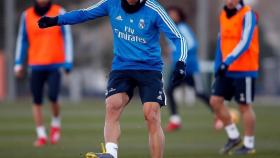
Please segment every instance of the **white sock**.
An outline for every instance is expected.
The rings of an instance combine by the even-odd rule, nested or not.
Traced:
[[[60,128],[61,126],[61,121],[60,117],[52,117],[51,126],[54,127]]]
[[[226,125],[225,129],[229,138],[232,139],[237,139],[240,135],[238,130],[235,124],[231,124],[227,126]]]
[[[35,128],[37,129],[36,130],[38,138],[47,138],[47,136],[46,131],[44,126],[39,126]]]
[[[111,143],[106,143],[106,152],[110,154],[115,158],[117,158],[118,152],[118,145],[114,143],[113,143],[109,142]]]
[[[179,115],[172,115],[170,118],[170,122],[177,124],[181,124],[181,119]]]
[[[255,142],[255,137],[253,136],[244,136],[244,142],[243,142],[245,147],[252,149],[254,148]]]

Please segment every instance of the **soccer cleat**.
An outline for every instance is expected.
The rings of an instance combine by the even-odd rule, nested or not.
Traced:
[[[57,144],[60,139],[61,133],[61,129],[58,127],[51,127],[50,134],[50,140],[51,144]]]
[[[111,154],[107,153],[96,153],[90,152],[86,154],[85,158],[114,158]]]
[[[165,130],[167,132],[173,132],[180,129],[182,127],[181,123],[174,123],[170,121],[167,126]]]
[[[248,148],[244,146],[241,147],[230,153],[230,155],[252,155],[256,153],[256,150],[253,148]]]
[[[220,154],[229,154],[230,151],[234,148],[238,146],[241,142],[242,141],[241,138],[236,138],[238,139],[228,139],[228,141],[220,151]]]
[[[102,153],[98,153],[88,152],[85,156],[85,158],[114,158],[111,154],[107,153],[106,154],[106,150],[105,147],[103,143],[101,143],[101,145]]]
[[[38,147],[42,147],[46,145],[47,143],[47,138],[39,138],[34,142],[34,146],[40,148]]]

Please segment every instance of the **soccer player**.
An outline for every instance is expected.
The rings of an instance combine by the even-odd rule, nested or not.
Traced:
[[[114,43],[114,57],[112,67],[112,71],[109,76],[108,86],[106,94],[106,112],[104,132],[107,153],[93,154],[92,157],[105,158],[117,158],[118,152],[118,144],[121,132],[120,127],[120,116],[132,97],[134,89],[138,87],[141,100],[143,104],[143,110],[149,133],[149,139],[151,158],[162,158],[164,149],[164,134],[161,126],[160,107],[165,105],[165,98],[162,79],[162,73],[163,62],[161,57],[160,40],[160,32],[164,32],[169,39],[174,42],[178,54],[180,54],[176,60],[176,67],[173,74],[173,81],[177,82],[185,77],[185,63],[187,56],[187,45],[185,39],[178,30],[173,22],[159,3],[154,0],[103,0],[86,9],[73,11],[56,17],[43,17],[39,22],[39,26],[42,28],[59,25],[76,24],[95,19],[99,17],[109,16],[112,28]]]
[[[254,135],[255,125],[255,114],[253,110],[252,105],[254,98],[255,80],[257,76],[259,67],[259,52],[258,29],[257,16],[254,11],[240,0],[225,0],[225,6],[220,15],[220,30],[217,47],[215,68],[216,70],[216,78],[212,88],[212,94],[210,102],[216,114],[224,123],[226,132],[229,138],[227,142],[220,152],[224,154],[230,153],[239,154],[251,154],[255,153],[255,139]],[[233,151],[233,149],[241,143],[241,139],[240,134],[236,126],[231,120],[228,108],[224,104],[224,100],[230,100],[233,96],[239,105],[240,112],[243,118],[244,130],[244,135],[243,146]]]
[[[167,95],[169,103],[168,104],[170,108],[171,116],[168,124],[166,128],[166,132],[172,132],[178,130],[181,126],[181,119],[178,112],[178,107],[174,97],[174,93],[176,88],[185,84],[195,89],[196,95],[199,98],[205,103],[210,110],[212,110],[209,104],[209,95],[206,94],[203,89],[202,81],[200,77],[199,70],[199,65],[198,61],[197,50],[198,45],[194,34],[190,27],[185,23],[186,17],[183,11],[178,7],[172,6],[168,8],[168,14],[173,20],[177,26],[179,30],[186,39],[188,44],[188,58],[186,62],[187,67],[186,71],[186,75],[185,79],[180,82],[174,83],[172,80],[172,75],[170,76],[169,81],[167,87]],[[180,54],[176,54],[176,46],[172,43],[168,39],[169,47],[172,51],[171,56],[171,66],[172,72],[175,67],[176,60]]]
[[[47,83],[48,89],[48,96],[51,104],[53,117],[52,117],[50,133],[50,143],[55,144],[59,141],[61,132],[60,109],[58,101],[59,89],[60,91],[61,74],[60,69],[64,68],[67,73],[71,71],[73,55],[71,31],[69,26],[56,27],[43,30],[38,27],[37,23],[41,16],[47,15],[48,16],[56,16],[65,12],[63,8],[60,6],[53,4],[51,0],[36,0],[33,7],[31,7],[24,11],[21,17],[17,45],[15,61],[15,73],[17,77],[23,77],[24,64],[27,57],[28,61],[28,65],[31,71],[30,84],[34,104],[33,109],[33,114],[35,122],[38,139],[33,143],[37,147],[45,146],[48,140],[47,137],[46,130],[43,124],[43,117],[42,110],[44,87]]]

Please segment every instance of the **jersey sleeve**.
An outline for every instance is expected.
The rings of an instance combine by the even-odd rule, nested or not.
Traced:
[[[179,31],[175,24],[167,14],[165,10],[158,4],[155,4],[157,3],[151,1],[147,1],[146,4],[149,7],[156,11],[157,21],[156,23],[158,28],[163,32],[164,32],[168,39],[169,39],[173,42],[176,47],[176,49],[174,53],[176,53],[180,54],[178,59],[174,59],[174,61],[181,61],[186,62],[188,49],[186,40],[183,36]]]
[[[225,61],[224,60],[225,64],[229,65],[231,64],[247,50],[248,50],[249,47],[252,40],[253,33],[256,25],[257,25],[256,18],[256,16],[254,12],[252,11],[249,12],[245,14],[244,22],[243,31],[242,35],[241,40],[233,50],[227,57]]]
[[[25,63],[24,62],[26,59],[29,45],[27,32],[26,27],[26,13],[24,12],[21,16],[19,30],[17,39],[15,61],[15,66],[21,66]]]
[[[73,65],[73,42],[71,28],[69,25],[65,25],[61,26],[61,27],[63,35],[64,42],[65,54],[65,62],[64,67],[68,69],[72,69]],[[64,8],[63,10],[62,8],[60,13],[62,16],[65,12]]]
[[[221,44],[221,39],[220,34],[219,32],[217,40],[215,58],[214,70],[216,73],[222,63],[222,59]]]
[[[86,22],[86,21],[95,19],[99,17],[107,16],[108,14],[108,6],[109,0],[102,0],[97,3],[86,9],[76,10],[69,12],[66,13],[58,16],[58,24],[61,25],[71,25]]]

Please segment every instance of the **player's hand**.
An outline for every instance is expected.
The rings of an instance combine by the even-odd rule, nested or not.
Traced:
[[[228,70],[228,65],[224,63],[222,63],[219,68],[216,75],[219,76],[225,76],[225,75]]]
[[[22,78],[24,75],[24,70],[22,66],[20,65],[16,65],[14,68],[14,72],[16,77],[18,78]]]
[[[64,68],[64,72],[67,76],[68,75],[71,73],[72,69],[66,68]]]
[[[72,64],[66,63],[63,68],[65,74],[68,75],[70,74],[73,68]]]
[[[178,84],[176,83],[180,82],[185,78],[186,74],[185,70],[186,68],[186,64],[184,62],[180,61],[179,60],[176,64],[175,71],[173,73],[173,79],[172,77],[173,84]]]
[[[58,19],[57,15],[56,17],[51,17],[43,16],[43,18],[42,16],[38,22],[39,29],[40,28],[46,28],[54,26],[57,26],[58,24]]]

